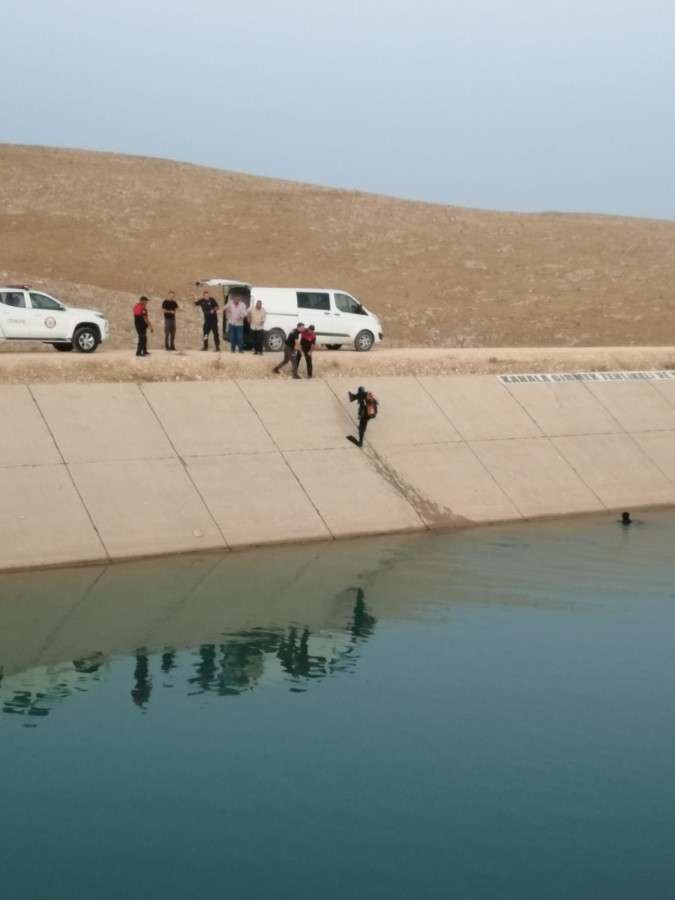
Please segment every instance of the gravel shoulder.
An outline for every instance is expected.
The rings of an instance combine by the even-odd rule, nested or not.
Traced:
[[[315,377],[365,378],[375,376],[493,374],[545,372],[657,370],[675,368],[675,347],[631,347],[569,348],[505,348],[435,349],[416,347],[390,349],[378,348],[368,353],[317,350],[314,360]],[[149,358],[136,358],[133,350],[99,348],[94,354],[57,353],[50,348],[18,351],[8,345],[0,350],[0,378],[5,384],[206,381],[248,378],[260,379],[290,376],[290,372],[277,376],[272,374],[272,366],[281,359],[279,355],[267,354],[261,358],[248,353],[180,351],[174,353],[153,349]]]

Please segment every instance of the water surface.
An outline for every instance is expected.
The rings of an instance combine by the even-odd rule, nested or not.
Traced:
[[[366,898],[666,898],[675,894],[675,699],[675,565],[675,515],[651,513],[627,530],[610,518],[506,526],[445,535],[418,535],[0,577],[0,727],[2,888],[10,900],[137,897]]]

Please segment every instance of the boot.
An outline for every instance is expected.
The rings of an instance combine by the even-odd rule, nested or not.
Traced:
[[[203,343],[202,351],[207,351],[208,349],[208,340],[204,340]]]

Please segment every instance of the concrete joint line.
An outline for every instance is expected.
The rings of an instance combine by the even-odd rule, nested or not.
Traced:
[[[452,420],[438,404],[435,399],[428,391],[424,385],[415,376],[415,379],[439,411],[442,416],[447,420],[462,439],[461,443],[468,448],[474,459],[490,480],[502,493],[509,501],[524,520],[526,517],[516,502],[499,482],[492,472],[487,468],[465,436]]]
[[[200,499],[218,534],[220,534],[225,546],[228,550],[232,550],[226,538],[214,517],[204,497],[190,474],[186,461],[181,457],[171,439],[157,413],[145,393],[143,383],[137,383],[136,387],[140,390],[141,395],[165,436],[174,453],[174,458],[179,460],[185,472],[197,495]]]
[[[278,445],[256,409],[241,388],[239,380],[235,379],[234,383],[241,394],[244,400],[248,405],[257,419],[281,458],[288,469],[291,475],[310,504],[315,510],[320,520],[323,524],[331,538],[335,541],[335,536],[320,512],[320,511],[290,465],[284,453]]]
[[[99,542],[104,558],[107,562],[111,562],[111,558],[107,548],[75,481],[71,472],[68,464],[65,459],[39,404],[29,385],[28,384],[27,389],[39,415],[43,422],[52,440],[70,481],[95,534]]]

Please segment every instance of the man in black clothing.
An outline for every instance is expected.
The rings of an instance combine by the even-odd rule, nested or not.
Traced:
[[[346,436],[348,440],[360,447],[362,447],[368,421],[377,414],[377,402],[370,392],[366,391],[365,387],[359,386],[356,393],[348,392],[350,402],[358,401],[358,427],[359,435],[358,439],[351,435]]]
[[[216,300],[209,295],[208,291],[204,291],[201,299],[195,301],[195,305],[201,307],[204,319],[203,326],[203,345],[202,350],[208,350],[208,340],[209,332],[213,334],[216,352],[220,352],[220,340],[218,330],[218,305]]]
[[[304,323],[298,323],[297,327],[291,331],[285,341],[284,348],[284,357],[283,361],[273,368],[273,372],[278,374],[281,368],[290,361],[292,366],[292,376],[295,380],[300,378],[297,371],[298,367],[298,359],[300,355],[300,329],[304,328]]]
[[[162,304],[162,308],[164,316],[165,350],[169,351],[175,351],[176,316],[176,312],[178,305],[175,299],[175,293],[171,290]]]

